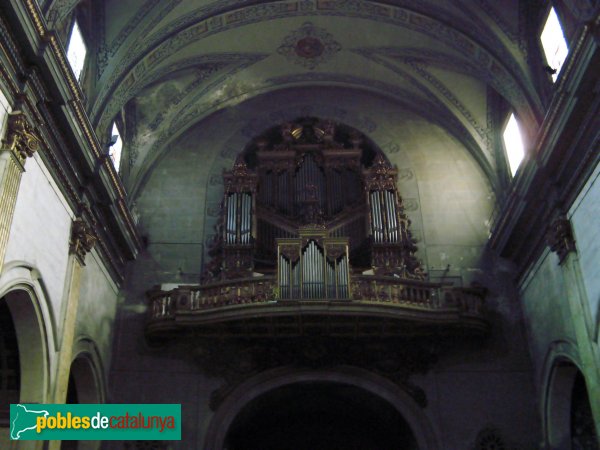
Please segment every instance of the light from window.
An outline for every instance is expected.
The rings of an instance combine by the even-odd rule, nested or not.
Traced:
[[[511,113],[511,115],[505,128],[503,134],[504,143],[511,173],[514,176],[524,156],[524,149],[523,142],[518,124],[514,114]]]
[[[109,155],[112,160],[114,166],[117,171],[119,171],[120,163],[121,159],[122,145],[122,140],[118,129],[115,122],[113,125],[111,133],[112,137],[111,142],[115,143],[109,147]]]
[[[556,72],[551,75],[553,80],[555,82],[568,53],[568,47],[560,24],[554,8],[551,9],[541,35],[541,40],[547,63]]]
[[[78,25],[77,21],[74,21],[68,45],[67,58],[78,81],[84,68],[84,64],[87,51],[83,38]]]

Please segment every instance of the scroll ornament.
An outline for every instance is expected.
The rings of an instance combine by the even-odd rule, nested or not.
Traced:
[[[29,123],[25,114],[21,111],[17,110],[12,112],[8,116],[6,138],[3,142],[5,149],[14,153],[21,163],[25,161],[27,157],[32,157],[34,153],[40,149],[41,145],[41,140]]]
[[[84,264],[85,255],[90,252],[98,239],[98,238],[94,230],[82,219],[80,218],[74,220],[72,225],[69,249],[70,253],[75,255],[83,266]]]

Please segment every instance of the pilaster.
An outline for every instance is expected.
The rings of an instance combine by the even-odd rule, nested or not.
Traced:
[[[582,366],[581,369],[585,379],[597,436],[600,444],[600,402],[596,401],[600,398],[600,353],[593,338],[594,334],[586,291],[581,272],[570,220],[564,216],[559,216],[553,220],[548,230],[546,238],[550,249],[557,253],[564,275],[567,295],[566,301],[568,306],[569,318],[573,323]]]
[[[41,140],[31,126],[25,114],[18,110],[8,114],[6,138],[2,140],[0,151],[0,273],[2,269],[13,217],[22,174],[25,170],[26,159],[40,149]]]

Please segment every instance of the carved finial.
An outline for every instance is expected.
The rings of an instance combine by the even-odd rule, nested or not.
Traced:
[[[40,149],[41,145],[41,140],[28,122],[26,115],[20,109],[12,112],[8,115],[6,139],[3,142],[5,149],[14,152],[21,162],[24,162],[27,157],[32,157],[34,153]]]
[[[223,176],[225,192],[231,193],[236,192],[256,192],[258,180],[256,173],[248,168],[243,156],[239,155],[231,171],[224,171]]]
[[[365,190],[395,190],[398,170],[389,164],[381,153],[378,153],[375,158],[371,167],[364,172],[365,176]]]
[[[84,262],[86,254],[90,252],[98,239],[96,234],[92,228],[81,218],[77,218],[72,223],[70,243],[69,248],[70,253],[75,255],[83,266]]]
[[[569,219],[561,215],[553,220],[548,229],[546,237],[549,246],[552,251],[556,252],[559,258],[559,264],[561,264],[569,253],[576,250],[575,242],[572,231],[571,225]]]

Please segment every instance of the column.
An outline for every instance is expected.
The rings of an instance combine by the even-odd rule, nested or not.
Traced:
[[[6,136],[0,148],[0,273],[2,270],[11,226],[22,174],[25,170],[24,166],[27,158],[32,156],[40,147],[41,141],[30,125],[24,113],[18,110],[8,114]]]
[[[551,250],[557,253],[559,259],[559,263],[562,267],[565,280],[567,296],[566,300],[570,318],[574,326],[577,344],[582,366],[582,370],[585,380],[596,430],[596,435],[600,440],[600,402],[596,401],[600,398],[600,355],[593,338],[593,326],[589,309],[587,295],[581,274],[575,243],[570,222],[566,217],[560,216],[551,223],[547,236],[548,244]]]
[[[95,232],[83,219],[77,218],[72,224],[69,250],[71,257],[70,265],[71,269],[67,298],[66,311],[62,328],[62,337],[58,361],[56,381],[53,399],[53,403],[65,403],[66,399],[70,372],[73,355],[73,350],[82,272],[85,265],[85,257],[92,249],[97,239]],[[49,450],[60,449],[60,441],[50,441]]]

